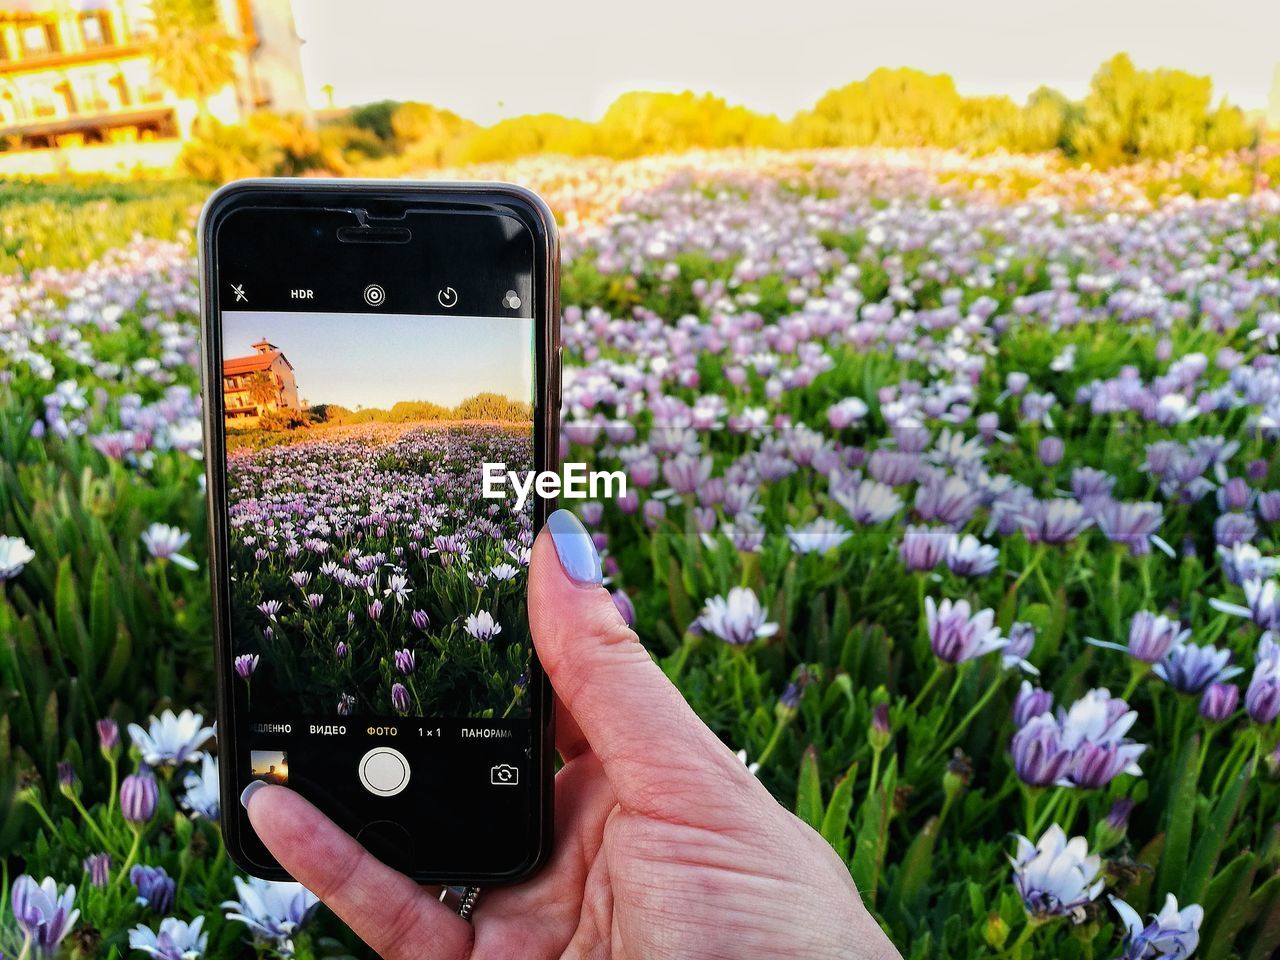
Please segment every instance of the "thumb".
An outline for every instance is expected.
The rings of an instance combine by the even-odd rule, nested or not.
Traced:
[[[562,703],[600,761],[620,804],[638,813],[692,824],[723,823],[726,804],[763,789],[734,754],[706,727],[628,627],[602,584],[600,559],[589,534],[574,514],[560,509],[551,515],[534,544],[530,566],[528,606],[532,637],[543,666]]]

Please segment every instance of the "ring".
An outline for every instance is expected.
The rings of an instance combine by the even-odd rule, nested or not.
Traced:
[[[480,892],[480,888],[476,886],[446,886],[442,888],[439,900],[457,912],[462,919],[469,921]]]

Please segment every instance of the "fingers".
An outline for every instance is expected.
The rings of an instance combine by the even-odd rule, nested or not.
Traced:
[[[471,926],[420,888],[414,881],[377,860],[352,838],[294,791],[273,784],[255,789],[247,800],[248,819],[271,853],[292,876],[319,897],[385,960],[460,960],[469,954],[472,934]]]
[[[762,789],[739,761],[701,721],[624,622],[606,590],[599,585],[599,562],[584,527],[567,511],[557,511],[534,544],[530,570],[529,611],[532,636],[540,658],[561,701],[601,763],[620,803],[640,813],[692,823],[709,823],[725,819],[723,806]]]

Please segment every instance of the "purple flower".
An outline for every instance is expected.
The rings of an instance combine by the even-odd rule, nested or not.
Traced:
[[[1257,525],[1252,516],[1241,513],[1226,513],[1219,516],[1214,523],[1214,533],[1216,542],[1222,546],[1230,547],[1252,541],[1257,536]]]
[[[375,599],[368,604],[367,609],[368,616],[375,621],[379,620],[383,612],[383,602],[379,599]]]
[[[1161,912],[1145,925],[1137,912],[1124,901],[1113,896],[1109,898],[1127,929],[1122,945],[1122,954],[1116,960],[1155,960],[1160,957],[1169,960],[1182,960],[1191,956],[1199,944],[1199,931],[1204,915],[1203,908],[1194,904],[1179,910],[1175,896],[1169,893]]]
[[[1059,464],[1063,458],[1065,451],[1065,444],[1061,438],[1054,436],[1047,436],[1041,440],[1038,449],[1038,456],[1043,465],[1051,468]]]
[[[413,651],[407,648],[394,651],[393,656],[395,670],[403,675],[407,675],[413,672],[416,666],[416,658]]]
[[[953,537],[947,547],[946,562],[949,569],[958,576],[972,577],[984,576],[994,570],[999,560],[999,549],[993,546],[982,544],[974,535],[967,534],[962,537]]]
[[[1032,500],[1024,510],[1021,519],[1022,532],[1030,542],[1057,545],[1067,543],[1075,539],[1094,522],[1078,501],[1070,499]]]
[[[411,612],[410,618],[412,623],[415,628],[421,631],[426,631],[429,626],[429,618],[426,612],[422,610],[416,609]]]
[[[76,778],[74,765],[69,761],[59,761],[56,765],[56,775],[59,786],[65,791],[71,789],[74,784]]]
[[[274,600],[267,600],[257,605],[257,609],[270,621],[275,622],[282,608],[282,604],[278,601]]]
[[[1154,665],[1154,672],[1178,692],[1197,694],[1212,682],[1223,682],[1243,672],[1242,667],[1228,666],[1231,656],[1230,650],[1220,650],[1209,644],[1202,646],[1179,642],[1169,651],[1164,660]]]
[[[243,654],[235,657],[234,662],[234,669],[236,674],[241,678],[247,681],[257,668],[259,661],[259,655],[255,654]]]
[[[23,874],[16,879],[11,889],[11,908],[18,926],[39,957],[52,957],[57,953],[59,945],[75,924],[80,912],[74,909],[75,887],[70,885],[60,891],[55,880],[48,876],[40,885],[29,875]]]
[[[1280,522],[1280,490],[1260,493],[1257,499],[1258,514],[1263,521],[1274,524]]]
[[[1015,725],[1020,728],[1024,726],[1034,717],[1052,712],[1054,698],[1051,692],[1035,687],[1028,681],[1024,679],[1014,701],[1013,708],[1013,718]]]
[[[956,535],[948,529],[917,526],[908,526],[904,532],[903,539],[899,546],[899,554],[906,569],[912,572],[921,572],[934,569],[945,557]]]
[[[163,868],[136,864],[129,872],[129,879],[137,891],[136,903],[157,913],[166,914],[172,910],[175,896],[176,884]]]
[[[314,612],[320,609],[324,601],[324,595],[317,593],[310,593],[306,595],[306,601],[309,609]]]
[[[159,800],[159,789],[156,779],[145,767],[142,772],[125,777],[120,788],[120,800],[121,812],[125,820],[134,824],[143,824],[150,820],[154,814]]]
[[[1127,545],[1132,556],[1142,556],[1150,553],[1150,547],[1153,543],[1169,556],[1173,555],[1172,549],[1154,533],[1163,523],[1163,507],[1157,502],[1130,502],[1108,501],[1096,513],[1095,517],[1098,528],[1109,541]]]
[[[1046,712],[1032,717],[1015,732],[1010,747],[1013,764],[1018,777],[1029,786],[1042,787],[1057,783],[1066,771],[1073,753],[1063,746],[1058,725],[1052,716]]]
[[[1245,695],[1245,705],[1251,719],[1261,725],[1270,724],[1280,713],[1280,647],[1268,632],[1261,638],[1253,674]]]
[[[1224,722],[1232,716],[1238,707],[1240,689],[1235,684],[1215,682],[1204,688],[1199,707],[1200,714],[1208,721],[1217,723]]]
[[[979,494],[963,478],[953,475],[931,479],[916,489],[915,506],[920,518],[926,521],[936,521],[953,528],[960,528],[972,518],[979,504]]]
[[[391,698],[392,706],[396,713],[402,716],[408,714],[410,707],[410,697],[407,689],[402,683],[396,682],[391,686]]]
[[[1020,669],[1029,674],[1038,675],[1040,671],[1027,660],[1034,647],[1037,636],[1037,629],[1029,622],[1015,622],[1010,626],[1007,645],[1001,650],[1002,666],[1006,669]]]
[[[335,658],[340,661],[346,659],[349,654],[349,649],[347,644],[343,641],[337,641],[334,648]]]
[[[474,614],[468,615],[464,623],[464,630],[475,639],[484,642],[488,642],[502,632],[502,626],[494,618],[491,613],[485,610],[479,610]]]
[[[109,882],[112,859],[109,853],[90,854],[83,862],[84,870],[89,874],[91,885],[98,888],[106,887]]]
[[[1141,611],[1132,617],[1129,630],[1127,651],[1133,658],[1146,663],[1153,664],[1163,659],[1172,647],[1185,641],[1192,635],[1190,630],[1180,630],[1180,624],[1163,615],[1156,615],[1147,611]]]
[[[994,625],[994,611],[987,608],[972,614],[968,601],[944,599],[937,605],[931,597],[925,597],[927,629],[932,649],[937,657],[947,663],[955,664],[976,658],[1004,647],[1009,643]]]
[[[355,705],[355,698],[349,694],[343,693],[339,698],[336,709],[338,715],[343,716],[350,715]]]

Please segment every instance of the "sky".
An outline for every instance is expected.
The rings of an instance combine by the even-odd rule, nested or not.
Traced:
[[[325,106],[324,84],[333,84],[336,105],[350,105],[381,99],[416,99],[446,107],[484,124],[523,113],[549,112],[595,120],[619,93],[633,89],[709,92],[787,119],[830,89],[861,78],[877,66],[908,66],[953,75],[962,94],[1006,94],[1020,100],[1043,83],[1080,97],[1097,65],[1118,51],[1129,52],[1141,68],[1174,67],[1213,77],[1215,93],[1247,109],[1265,109],[1280,59],[1280,3],[1275,0],[843,0],[647,0],[627,3],[605,0],[565,0],[428,3],[409,0],[296,0],[294,7],[309,95],[316,106]]]
[[[528,318],[443,317],[394,314],[275,313],[258,311],[223,311],[223,349],[226,359],[254,354],[252,344],[263,337],[280,348],[294,368],[300,399],[309,405],[331,403],[349,408],[368,407],[388,408],[396,402],[424,400],[451,407],[467,397],[486,391],[528,401],[532,391],[531,351],[532,320]]]

